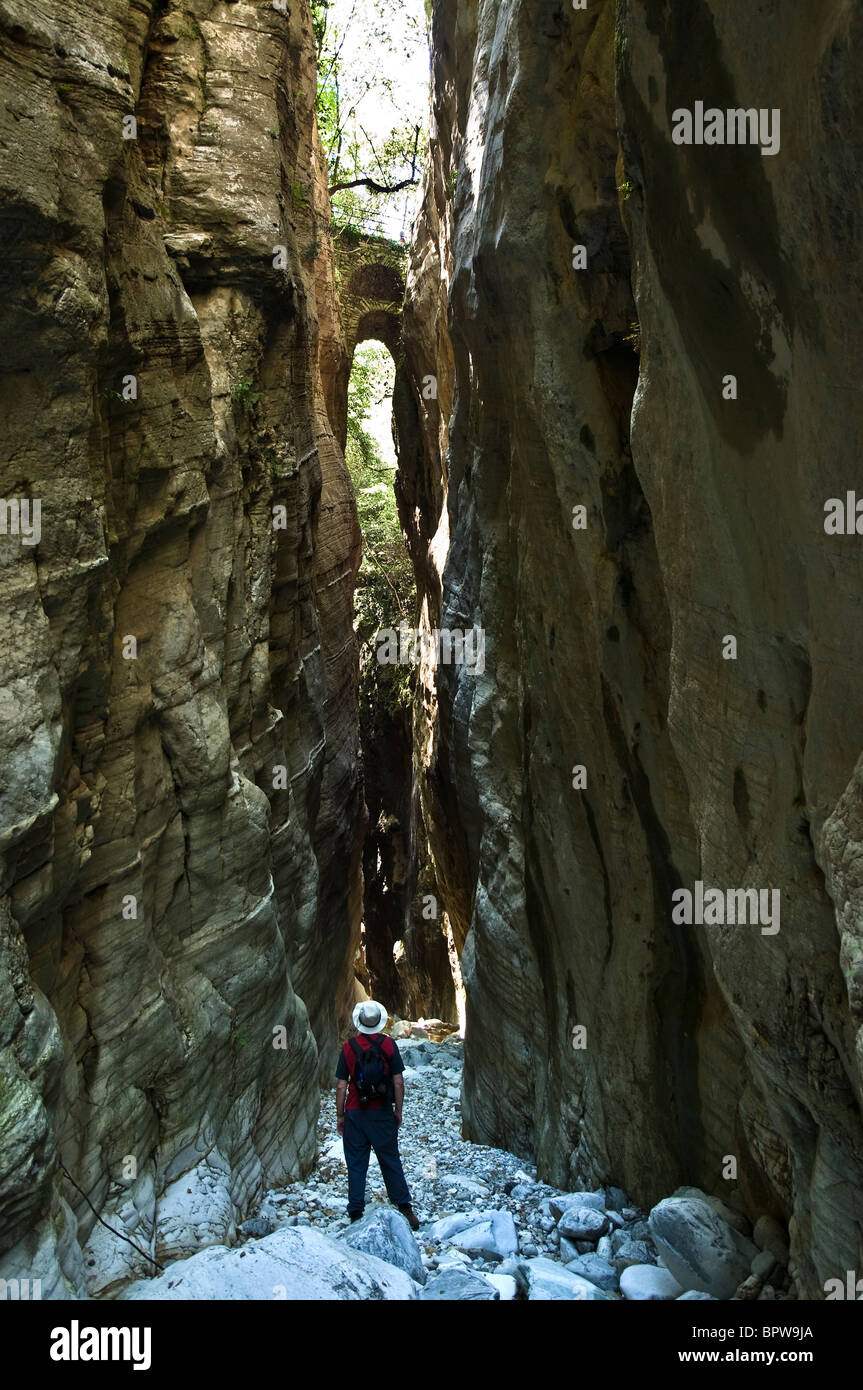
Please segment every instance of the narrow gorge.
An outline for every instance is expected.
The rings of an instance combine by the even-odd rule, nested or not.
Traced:
[[[787,1245],[777,1297],[821,1301],[831,1281],[863,1270],[863,646],[855,627],[863,586],[858,508],[863,208],[859,171],[863,11],[854,0],[743,6],[718,0],[431,0],[429,137],[414,144],[417,214],[403,231],[343,232],[332,213],[336,179],[320,138],[319,0],[94,0],[36,8],[8,0],[0,18],[3,281],[0,772],[0,1282],[39,1281],[42,1300],[113,1300],[212,1246],[235,1247],[265,1194],[330,1182],[324,1138],[337,1059],[356,1001],[373,995],[404,1023],[443,1020],[441,1051],[450,1145],[483,1155],[482,1194],[535,1181],[565,1240],[590,1245],[555,1194],[615,1190],[636,1224],[663,1199],[696,1187],[746,1235],[768,1227]],[[376,662],[378,635],[362,610],[362,498],[347,463],[351,372],[364,341],[381,342],[393,358],[394,492],[422,657],[408,666]],[[434,1154],[435,1093],[417,1086],[424,1108],[411,1140]],[[439,632],[465,635],[465,660],[428,656]],[[358,1286],[347,1298],[417,1297],[409,1278],[396,1294]],[[418,1066],[429,1027],[409,1038]]]

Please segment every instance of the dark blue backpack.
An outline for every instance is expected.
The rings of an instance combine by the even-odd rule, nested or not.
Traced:
[[[353,1079],[361,1105],[373,1100],[389,1101],[391,1092],[391,1078],[387,1059],[377,1038],[370,1039],[368,1046],[364,1048],[356,1038],[351,1038],[349,1045],[355,1057],[355,1065]]]

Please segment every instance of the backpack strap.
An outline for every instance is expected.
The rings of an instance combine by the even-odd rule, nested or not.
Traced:
[[[345,1045],[345,1060],[352,1080],[356,1080],[356,1064],[362,1057],[366,1050],[359,1043],[357,1037],[351,1037]]]

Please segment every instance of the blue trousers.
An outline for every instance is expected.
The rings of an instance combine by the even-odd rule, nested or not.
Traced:
[[[375,1152],[390,1201],[397,1206],[410,1204],[411,1198],[402,1167],[398,1146],[398,1126],[394,1112],[390,1109],[374,1112],[350,1110],[345,1112],[343,1137],[344,1151],[348,1174],[348,1213],[362,1213],[365,1205],[366,1180],[371,1150]]]

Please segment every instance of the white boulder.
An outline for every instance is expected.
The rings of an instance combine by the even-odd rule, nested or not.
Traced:
[[[620,1276],[620,1291],[628,1301],[670,1301],[679,1298],[683,1291],[681,1286],[669,1271],[654,1265],[634,1265],[625,1269]]]
[[[482,1255],[486,1258],[502,1260],[518,1250],[518,1239],[514,1221],[510,1212],[494,1210],[479,1210],[456,1214],[441,1219],[428,1228],[426,1233],[429,1239],[450,1243],[460,1250],[475,1255]]]
[[[420,1295],[420,1286],[401,1269],[307,1227],[284,1227],[268,1237],[240,1249],[215,1246],[173,1264],[157,1279],[136,1281],[117,1296],[120,1300],[209,1301],[232,1301],[414,1300]]]
[[[529,1301],[608,1301],[611,1296],[586,1279],[568,1271],[558,1263],[543,1256],[520,1262],[516,1278],[526,1292]]]
[[[338,1238],[353,1249],[369,1254],[401,1269],[417,1282],[424,1284],[427,1277],[420,1248],[408,1222],[401,1213],[390,1207],[379,1206],[371,1209],[357,1222],[351,1224]]]

